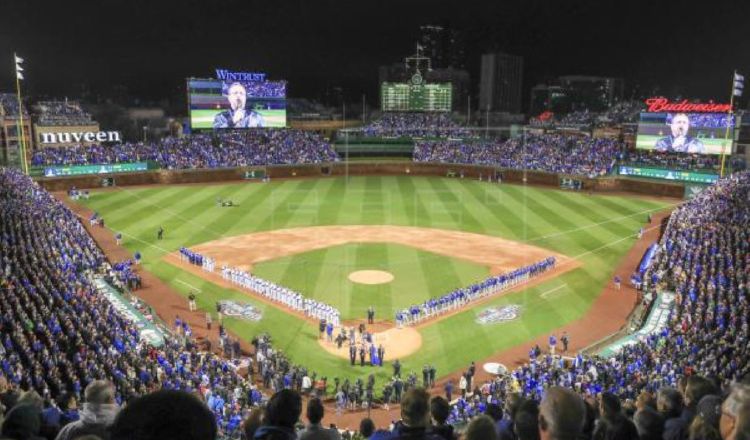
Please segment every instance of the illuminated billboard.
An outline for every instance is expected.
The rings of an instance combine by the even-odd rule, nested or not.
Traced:
[[[281,127],[286,127],[286,81],[268,81],[261,73],[256,77],[235,74],[225,75],[223,79],[188,79],[187,83],[189,114],[192,129],[197,130]]]
[[[641,112],[636,141],[636,148],[646,150],[671,153],[704,154],[731,154],[736,123],[736,119],[726,113],[688,113],[677,111],[673,112]]]

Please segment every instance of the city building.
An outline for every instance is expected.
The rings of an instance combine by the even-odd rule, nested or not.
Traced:
[[[506,112],[516,114],[521,113],[522,95],[523,57],[497,52],[482,55],[480,75],[479,109],[485,111]]]

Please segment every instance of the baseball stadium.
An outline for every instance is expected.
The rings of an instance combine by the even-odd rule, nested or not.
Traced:
[[[729,100],[659,96],[625,97],[619,77],[563,76],[543,90],[547,98],[523,107],[496,90],[514,82],[520,97],[521,58],[499,52],[481,55],[480,104],[465,103],[463,78],[427,45],[439,26],[421,26],[422,37],[398,69],[381,69],[375,108],[361,101],[361,113],[298,94],[295,84],[276,69],[191,68],[171,81],[183,107],[130,108],[119,120],[111,103],[35,93],[34,61],[16,52],[13,85],[0,98],[0,439],[269,439],[738,440],[750,437],[750,235],[750,178],[742,96],[745,77],[737,70],[726,75],[733,86]]]

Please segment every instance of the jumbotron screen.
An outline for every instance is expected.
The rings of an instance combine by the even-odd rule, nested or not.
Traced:
[[[215,79],[187,79],[189,114],[192,129],[226,129],[280,127],[286,127],[286,81],[230,81]]]
[[[381,107],[382,111],[407,111],[440,112],[447,112],[451,111],[452,96],[452,87],[451,83],[442,83],[424,84],[420,75],[414,75],[409,83],[393,83],[385,82],[381,84]]]
[[[725,113],[651,113],[645,112],[640,114],[636,143],[636,148],[661,152],[673,152],[693,154],[731,154],[736,123],[736,118],[731,118]],[[729,124],[729,135],[725,141],[726,131]]]

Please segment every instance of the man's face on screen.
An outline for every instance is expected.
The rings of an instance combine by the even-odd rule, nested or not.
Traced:
[[[673,137],[683,137],[688,134],[689,126],[689,120],[686,114],[677,114],[673,119],[671,125],[671,129]]]
[[[229,88],[227,97],[230,103],[232,110],[235,111],[245,108],[246,98],[246,92],[244,87],[240,84],[234,84]]]

